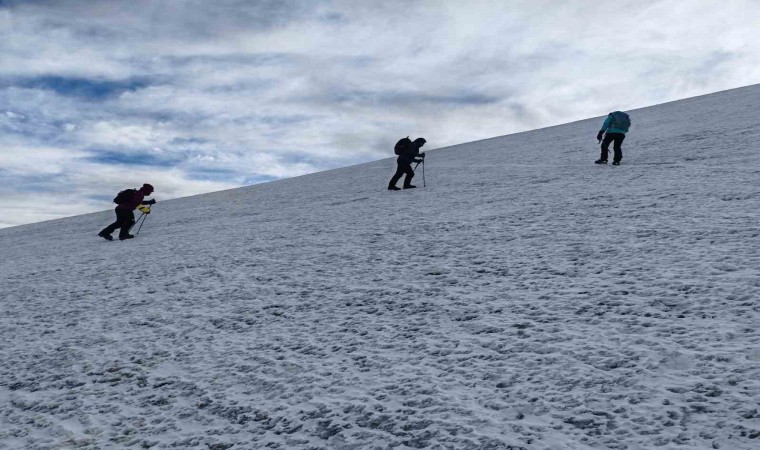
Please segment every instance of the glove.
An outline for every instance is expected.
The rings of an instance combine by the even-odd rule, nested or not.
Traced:
[[[599,131],[599,133],[597,135],[597,140],[600,141],[603,139],[604,132],[603,131]]]
[[[142,204],[150,205],[154,205],[156,202],[156,200],[154,199],[147,201]]]
[[[425,157],[425,152],[421,152],[423,153],[420,153],[420,156],[423,160]]]

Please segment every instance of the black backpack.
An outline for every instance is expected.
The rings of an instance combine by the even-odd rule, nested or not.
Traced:
[[[119,204],[125,203],[131,200],[137,191],[136,189],[125,189],[127,190],[120,191],[114,199],[113,198],[114,203]]]
[[[400,139],[396,144],[394,148],[394,153],[397,155],[401,155],[412,143],[408,136],[407,137]]]

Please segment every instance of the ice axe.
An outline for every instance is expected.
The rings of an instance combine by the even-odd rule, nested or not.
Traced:
[[[424,152],[422,158],[415,166],[413,170],[416,172],[417,167],[421,164],[420,163],[422,164],[423,168],[422,173],[423,171],[423,187],[427,186],[426,185],[425,180],[425,167],[424,160],[425,162]]]

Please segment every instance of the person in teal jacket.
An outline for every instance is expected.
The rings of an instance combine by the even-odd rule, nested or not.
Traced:
[[[601,142],[601,155],[599,160],[595,161],[596,164],[607,164],[609,148],[610,143],[614,143],[613,148],[614,152],[612,165],[619,165],[622,158],[622,143],[625,138],[626,134],[629,130],[631,123],[630,117],[627,113],[620,111],[614,111],[607,116],[600,130],[597,135],[597,140]]]

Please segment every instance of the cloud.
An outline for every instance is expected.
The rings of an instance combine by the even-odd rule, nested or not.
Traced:
[[[2,219],[2,225],[18,224],[62,212],[55,205],[87,192],[110,192],[151,179],[164,199],[270,180],[391,156],[390,148],[401,135],[425,136],[433,148],[506,134],[759,82],[755,3],[751,0],[728,1],[624,0],[614,3],[532,0],[463,2],[454,0],[392,0],[371,3],[348,0],[190,1],[127,0],[5,1],[0,3],[0,137],[7,146],[0,151],[26,157],[0,157],[5,199],[23,191],[25,212]],[[105,195],[69,213],[111,208]],[[11,204],[0,198],[0,211]]]

